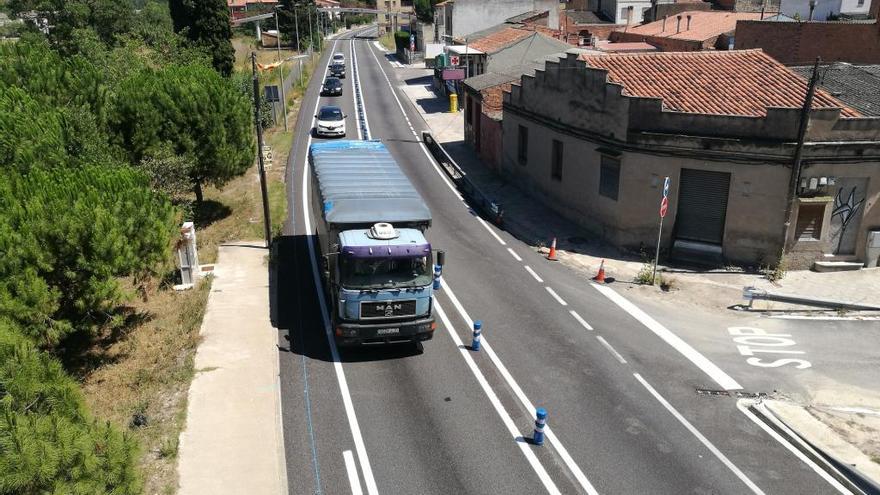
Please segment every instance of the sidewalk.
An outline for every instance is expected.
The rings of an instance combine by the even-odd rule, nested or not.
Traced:
[[[186,429],[181,433],[178,461],[180,495],[208,495],[248,493],[271,494],[287,493],[287,485],[280,416],[279,377],[276,330],[270,324],[268,270],[265,259],[268,253],[260,240],[249,243],[226,244],[220,247],[211,290],[200,333],[202,340],[197,351],[194,365],[196,374],[189,391]]]
[[[604,259],[606,275],[624,283],[632,282],[646,264],[641,256],[633,253],[625,253],[601,241],[594,235],[529,196],[521,189],[497,175],[481,162],[472,147],[464,142],[463,113],[448,113],[448,98],[438,96],[431,87],[431,71],[414,66],[394,70],[402,82],[402,89],[419,111],[434,137],[478,186],[504,207],[504,229],[539,251],[545,251],[552,239],[556,237],[560,261],[589,277],[593,277]],[[672,282],[673,290],[663,293],[658,287],[633,285],[627,289],[651,297],[660,297],[671,303],[697,306],[715,311],[725,309],[736,304],[746,304],[741,295],[744,287],[753,286],[766,290],[809,297],[832,299],[856,303],[880,305],[880,268],[846,272],[822,273],[807,271],[792,271],[776,282],[769,281],[761,273],[749,273],[737,268],[698,271],[660,265],[657,272]],[[798,309],[790,305],[765,301],[755,301],[752,308],[763,310]],[[648,257],[653,259],[653,249],[648,246]]]

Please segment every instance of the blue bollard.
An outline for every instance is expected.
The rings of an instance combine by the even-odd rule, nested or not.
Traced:
[[[480,351],[480,341],[482,322],[479,320],[473,322],[473,337],[471,349],[474,351]]]
[[[433,290],[439,290],[441,286],[441,278],[442,266],[440,265],[434,265],[434,269]]]
[[[544,430],[546,423],[547,411],[543,408],[538,408],[536,412],[536,417],[533,440],[534,444],[539,446],[543,445],[544,441]]]

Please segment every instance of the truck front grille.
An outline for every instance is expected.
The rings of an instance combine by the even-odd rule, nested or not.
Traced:
[[[361,302],[361,310],[360,314],[362,319],[373,318],[398,318],[416,315],[416,300],[397,300],[395,301],[379,301]]]

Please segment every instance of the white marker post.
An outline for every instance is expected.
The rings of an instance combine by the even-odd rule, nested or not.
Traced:
[[[657,245],[655,255],[654,265],[652,273],[652,278],[651,285],[655,284],[657,266],[659,258],[659,251],[661,242],[663,221],[668,209],[668,197],[670,182],[670,177],[665,177],[664,182],[662,199],[661,200],[659,213],[660,215],[660,219]]]

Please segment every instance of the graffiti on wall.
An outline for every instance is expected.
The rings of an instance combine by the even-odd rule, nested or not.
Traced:
[[[867,182],[867,178],[841,178],[837,180],[839,187],[835,196],[831,218],[831,225],[830,240],[834,254],[844,255],[855,253],[855,249],[862,215],[862,206],[864,202]]]

